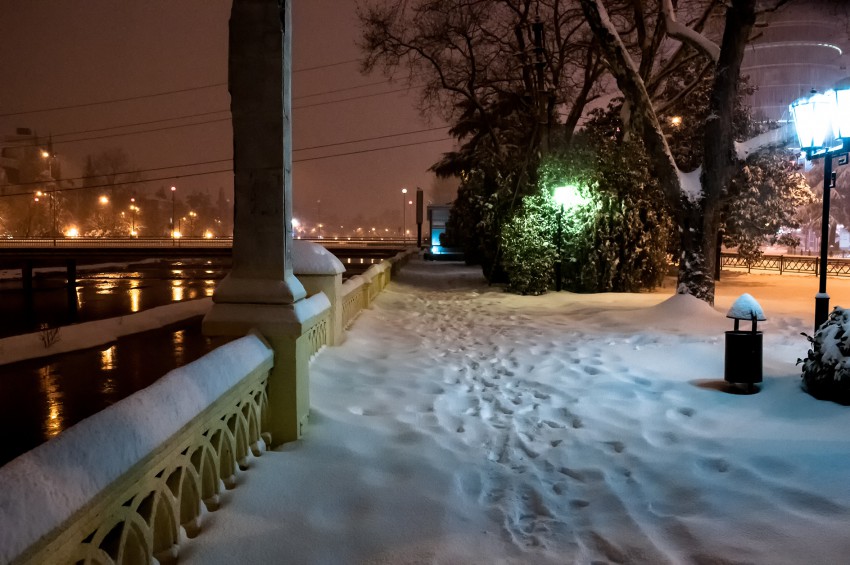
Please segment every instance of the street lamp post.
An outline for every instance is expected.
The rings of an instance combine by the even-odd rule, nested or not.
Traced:
[[[175,214],[176,216],[175,209],[176,211],[175,204],[175,199],[176,187],[171,185],[172,201],[172,212],[171,216],[170,229],[173,245],[176,245],[175,230]]]
[[[406,195],[408,191],[406,187],[401,189],[402,197],[402,228],[401,230],[402,240],[405,241],[405,234],[406,212]]]
[[[55,196],[56,188],[56,182],[53,171],[53,163],[54,155],[43,149],[40,156],[47,160],[48,168],[48,174],[50,179],[53,184],[53,188],[50,192],[50,199],[52,223],[51,235],[53,239],[53,245],[56,246],[57,229],[56,216]]]
[[[135,203],[135,197],[131,197],[130,201],[132,202],[130,207],[131,211],[131,231],[130,233],[131,237],[135,237],[136,235],[135,223],[136,215],[138,208]]]
[[[812,96],[798,100],[789,106],[800,145],[809,160],[824,158],[824,173],[822,218],[819,269],[819,290],[816,296],[815,315],[815,332],[827,320],[829,312],[829,296],[827,292],[827,263],[829,247],[829,227],[830,193],[836,182],[836,176],[833,170],[833,159],[837,157],[837,165],[847,164],[850,147],[850,89],[842,89],[813,94]]]

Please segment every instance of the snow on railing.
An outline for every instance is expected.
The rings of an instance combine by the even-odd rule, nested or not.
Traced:
[[[274,360],[271,348],[258,335],[249,335],[223,346],[192,363],[171,372],[151,386],[78,423],[50,441],[17,458],[0,469],[0,563],[151,563],[154,557],[161,562],[175,562],[182,532],[190,538],[198,532],[203,502],[208,510],[215,510],[222,487],[233,487],[236,473],[247,467],[249,457],[263,452],[267,402],[266,381]]]
[[[273,363],[273,349],[258,335],[252,334],[220,347],[196,361],[171,372],[151,386],[74,425],[55,438],[0,468],[0,565],[55,563],[142,564],[176,562],[181,539],[198,535],[203,510],[216,510],[222,488],[233,488],[237,472],[247,469],[250,456],[260,456],[267,442],[268,376]],[[403,252],[344,283],[338,300],[342,303],[344,328],[375,299],[414,251]],[[310,357],[328,344],[328,317],[309,330]]]

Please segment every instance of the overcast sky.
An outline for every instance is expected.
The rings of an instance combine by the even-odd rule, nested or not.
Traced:
[[[146,0],[139,2],[101,0],[0,0],[0,136],[9,135],[18,127],[31,127],[43,136],[52,132],[65,177],[78,176],[85,157],[115,146],[125,148],[136,168],[144,170],[197,163],[209,164],[145,172],[145,178],[163,178],[149,187],[177,185],[179,189],[232,187],[232,172],[172,179],[163,177],[231,169],[232,146],[227,81],[227,29],[231,0]],[[415,109],[416,93],[399,93],[362,97],[403,88],[398,84],[384,83],[383,75],[363,76],[358,71],[357,25],[354,0],[293,0],[294,22],[294,214],[308,218],[338,212],[342,220],[361,214],[400,215],[402,187],[430,189],[433,177],[426,169],[453,145],[442,129],[371,141],[298,151],[304,148],[437,128],[442,124],[423,122]],[[325,156],[433,140],[442,141],[331,158]],[[145,98],[106,104],[79,105],[141,96]],[[160,130],[115,137],[119,131]],[[121,130],[102,128],[151,122]],[[159,96],[148,95],[184,89],[192,90]],[[65,109],[31,112],[63,106],[79,106]],[[333,103],[329,101],[354,97],[364,98]],[[166,121],[159,120],[191,115],[195,117]],[[201,122],[188,128],[172,126]]]

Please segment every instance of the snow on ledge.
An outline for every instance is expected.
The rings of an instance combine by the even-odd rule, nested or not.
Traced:
[[[293,240],[293,270],[295,275],[333,275],[345,273],[345,268],[341,261],[324,247],[314,242],[303,240]]]
[[[76,424],[53,439],[18,457],[0,469],[0,559],[0,563],[6,563],[68,519],[100,492],[158,447],[239,382],[250,372],[272,357],[273,352],[259,336],[249,335],[221,347],[185,366],[172,371],[149,387]]]
[[[121,337],[158,328],[196,316],[205,315],[213,304],[209,297],[161,306],[130,315],[60,327],[59,341],[46,349],[41,341],[39,332],[26,334],[0,339],[0,364],[5,364],[100,346],[114,341]]]

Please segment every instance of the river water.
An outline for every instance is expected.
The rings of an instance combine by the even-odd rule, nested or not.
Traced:
[[[152,383],[174,368],[187,364],[226,342],[223,338],[207,338],[201,334],[201,318],[197,317],[165,328],[125,337],[101,347],[0,366],[0,466],[58,434],[72,425]],[[44,324],[52,327],[125,315],[172,303],[211,296],[217,283],[229,270],[229,261],[219,262],[200,260],[152,261],[126,265],[100,266],[91,270],[80,267],[75,294],[71,298],[66,291],[64,270],[36,271],[32,299],[25,297],[20,279],[0,279],[0,338],[36,331]],[[362,272],[380,258],[342,259],[347,269],[345,276]],[[73,331],[71,324],[63,333]]]

